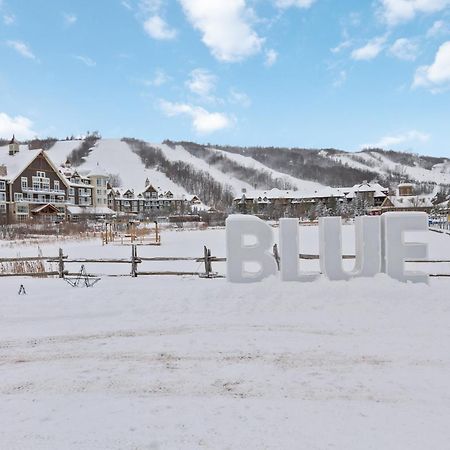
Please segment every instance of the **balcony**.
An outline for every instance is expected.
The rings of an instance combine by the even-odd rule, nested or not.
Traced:
[[[30,187],[22,187],[22,192],[27,193],[33,193],[42,194],[42,193],[46,194],[65,195],[65,191],[60,189],[40,188],[39,189]]]

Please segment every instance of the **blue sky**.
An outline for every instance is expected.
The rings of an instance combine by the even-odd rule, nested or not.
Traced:
[[[104,137],[130,136],[155,141],[166,139],[238,145],[291,146],[353,150],[369,145],[450,157],[450,0],[84,0],[0,0],[0,136],[8,137],[14,131],[19,137],[80,135],[89,130],[99,130]]]

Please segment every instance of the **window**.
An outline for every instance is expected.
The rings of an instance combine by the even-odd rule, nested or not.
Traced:
[[[60,188],[60,184],[59,180],[55,180],[54,183],[54,188],[55,190],[59,190]]]
[[[41,178],[45,178],[46,176],[45,172],[37,171],[36,173],[37,177]]]
[[[40,188],[40,178],[32,176],[32,182],[33,190],[39,190]]]
[[[4,181],[0,181],[0,190],[4,190],[2,191],[6,190],[6,182]]]
[[[6,202],[6,193],[4,192],[0,192],[0,202]]]
[[[2,214],[6,213],[6,204],[0,204],[0,214]]]
[[[14,193],[14,201],[17,202],[22,202],[23,200],[23,194],[21,193]]]
[[[70,196],[74,196],[75,194],[75,190],[72,186],[70,189],[69,187],[69,194]]]
[[[24,190],[28,188],[28,178],[26,177],[21,177],[21,186],[22,190]]]

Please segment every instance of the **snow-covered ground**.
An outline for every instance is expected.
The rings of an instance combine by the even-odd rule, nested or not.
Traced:
[[[0,330],[0,448],[11,449],[287,449],[443,449],[448,447],[450,411],[450,279],[432,279],[430,286],[402,284],[380,275],[375,279],[333,283],[324,279],[310,284],[284,283],[275,278],[253,285],[233,285],[222,279],[208,280],[191,277],[104,278],[91,289],[72,288],[61,279],[0,278]],[[140,255],[200,256],[205,243],[217,256],[224,256],[224,230],[199,231],[163,232],[161,247],[139,247]],[[60,245],[71,256],[129,256],[129,247],[102,246],[98,240]],[[450,237],[434,233],[415,237],[429,240],[431,258],[450,257]],[[301,250],[306,253],[317,252],[317,227],[302,227]],[[0,255],[37,254],[34,247],[13,248],[4,242],[0,246]],[[344,252],[353,252],[352,226],[344,227]],[[43,253],[54,252],[59,243],[41,245]],[[19,284],[26,286],[28,296],[17,296]],[[179,263],[181,268],[191,268],[198,263]],[[438,269],[450,273],[449,263]]]

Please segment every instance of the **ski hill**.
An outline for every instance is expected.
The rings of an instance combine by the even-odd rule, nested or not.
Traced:
[[[301,149],[250,147],[232,147],[201,145],[190,142],[174,142],[154,143],[131,139],[56,140],[47,150],[51,158],[59,165],[70,159],[81,173],[99,166],[119,180],[120,187],[133,189],[138,192],[143,190],[147,178],[155,187],[181,195],[196,194],[206,196],[208,201],[215,201],[218,197],[226,203],[245,190],[259,189],[264,190],[275,188],[301,191],[308,195],[326,187],[352,186],[365,180],[376,180],[390,188],[401,182],[414,182],[424,193],[435,194],[440,191],[450,192],[450,159],[421,156],[416,154],[373,149],[354,153],[331,149]]]

